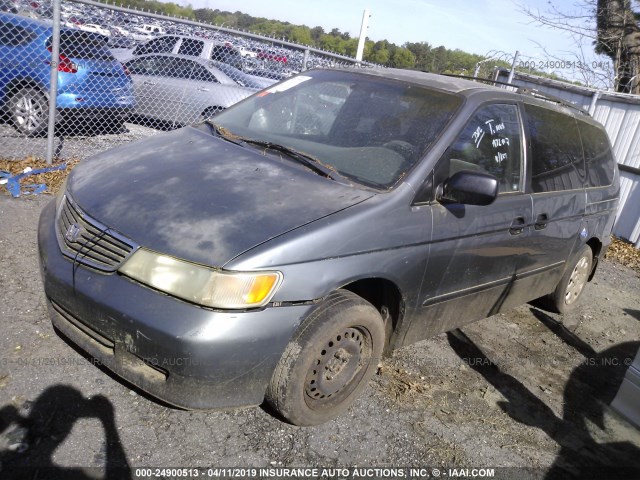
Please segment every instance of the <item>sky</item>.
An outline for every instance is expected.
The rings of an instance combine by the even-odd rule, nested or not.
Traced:
[[[492,51],[509,53],[512,57],[516,50],[520,51],[521,59],[545,60],[548,56],[545,50],[558,59],[576,60],[572,52],[577,50],[570,36],[561,31],[534,25],[517,4],[526,3],[530,9],[543,11],[548,8],[548,0],[339,0],[244,0],[240,2],[232,0],[177,0],[181,4],[191,3],[195,9],[205,7],[233,12],[238,11],[252,15],[306,25],[310,27],[321,26],[328,32],[334,27],[358,37],[364,9],[370,9],[368,38],[375,41],[386,39],[398,45],[408,42],[426,42],[433,46],[444,46],[449,49],[459,49],[472,53],[484,55]],[[556,0],[555,4],[570,7],[574,4],[573,0]]]

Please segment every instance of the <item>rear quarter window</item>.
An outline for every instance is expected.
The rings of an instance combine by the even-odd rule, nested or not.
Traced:
[[[576,120],[571,116],[546,108],[526,104],[525,108],[531,143],[531,186],[534,193],[579,189],[583,187],[585,178],[585,169],[582,145]]]
[[[615,161],[606,132],[599,128],[585,122],[579,121],[578,126],[582,140],[587,173],[587,185],[590,187],[608,186],[612,184],[615,170]]]

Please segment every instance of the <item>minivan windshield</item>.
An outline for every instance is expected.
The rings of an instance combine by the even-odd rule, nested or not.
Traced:
[[[456,95],[401,81],[339,70],[314,70],[288,79],[261,92],[216,116],[213,120],[220,130],[259,143],[280,146],[302,153],[341,175],[361,184],[380,189],[392,188],[424,155],[462,104],[461,98]]]

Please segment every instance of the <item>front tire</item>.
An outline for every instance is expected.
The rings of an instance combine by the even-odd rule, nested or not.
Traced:
[[[291,340],[277,366],[267,390],[266,400],[281,416],[294,425],[305,426],[318,425],[336,417],[346,410],[359,395],[375,372],[383,351],[385,336],[384,323],[379,313],[369,302],[347,290],[338,290],[327,297],[310,315],[299,332]]]
[[[574,262],[569,266],[554,292],[550,294],[549,298],[554,308],[560,313],[565,313],[575,308],[577,301],[581,295],[591,273],[593,261],[593,252],[589,246],[585,245],[574,258]]]
[[[9,103],[10,112],[12,123],[19,132],[25,135],[32,136],[41,136],[47,130],[48,106],[48,101],[45,95],[40,91],[34,88],[23,88],[14,93],[10,98]]]

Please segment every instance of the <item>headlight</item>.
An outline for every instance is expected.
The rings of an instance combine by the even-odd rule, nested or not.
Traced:
[[[253,272],[233,272],[218,270],[181,260],[141,248],[134,253],[120,268],[119,272],[154,288],[200,305],[223,309],[240,309],[264,306],[269,302],[282,281],[282,274],[278,272],[257,271]]]

